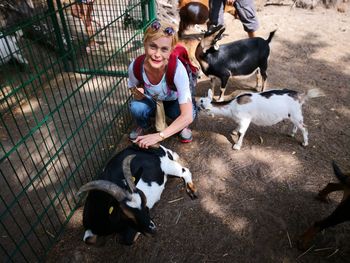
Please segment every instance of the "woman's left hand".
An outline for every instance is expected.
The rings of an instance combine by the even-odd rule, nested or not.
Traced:
[[[138,136],[134,143],[139,144],[137,145],[141,148],[145,148],[148,149],[148,147],[149,147],[161,141],[162,141],[162,139],[159,134],[160,133],[154,133],[152,134],[145,135],[141,136]]]

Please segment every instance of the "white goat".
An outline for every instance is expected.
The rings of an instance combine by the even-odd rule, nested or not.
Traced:
[[[303,122],[302,105],[307,99],[325,95],[318,89],[312,89],[305,93],[299,93],[295,91],[286,89],[278,90],[270,90],[265,92],[255,93],[245,93],[238,96],[227,104],[225,105],[212,105],[212,99],[213,95],[210,88],[208,91],[208,97],[199,98],[198,107],[207,111],[212,114],[229,117],[233,119],[239,125],[234,131],[234,133],[239,135],[238,141],[233,147],[233,149],[237,150],[241,149],[243,138],[251,122],[260,126],[271,126],[285,119],[289,119],[294,125],[291,136],[292,134],[293,138],[299,128],[303,135],[303,146],[308,146],[308,133]]]
[[[23,34],[24,33],[20,30],[13,35],[9,35],[5,36],[0,33],[0,65],[2,65],[8,62],[13,58],[19,62],[20,64],[24,64],[28,65],[28,61],[25,59],[21,53],[17,43],[18,42],[18,38],[22,36]]]

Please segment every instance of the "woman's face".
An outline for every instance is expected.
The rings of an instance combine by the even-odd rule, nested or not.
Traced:
[[[167,65],[168,61],[172,48],[172,38],[170,37],[161,37],[157,39],[152,39],[148,40],[145,44],[145,53],[146,55],[145,60],[152,68],[157,69],[163,69]]]

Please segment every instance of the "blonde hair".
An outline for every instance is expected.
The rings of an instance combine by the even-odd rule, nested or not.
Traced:
[[[152,28],[152,25],[154,22],[150,25],[149,25],[144,34],[143,42],[145,43],[150,40],[154,40],[158,39],[162,37],[171,37],[172,39],[172,48],[178,43],[177,33],[173,25],[167,22],[158,20],[160,27],[161,28],[157,29]],[[165,29],[170,28],[174,29],[174,33],[171,35],[167,34],[165,31]]]

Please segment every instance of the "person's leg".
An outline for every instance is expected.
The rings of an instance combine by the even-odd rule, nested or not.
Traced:
[[[138,126],[144,129],[148,129],[150,126],[150,117],[155,116],[156,104],[154,100],[148,97],[145,98],[141,100],[134,100],[130,102],[130,111]]]
[[[84,5],[84,17],[83,21],[86,29],[87,34],[89,38],[89,46],[95,46],[96,44],[93,38],[94,32],[93,26],[92,23],[92,17],[93,7],[93,3],[87,3],[85,4]]]
[[[166,116],[173,120],[177,118],[180,114],[180,109],[179,105],[178,100],[173,100],[175,101],[163,101],[164,109]],[[192,140],[192,130],[187,127],[186,127],[179,133],[181,140],[181,142],[186,143],[193,141]],[[194,107],[193,110],[193,120],[196,116],[196,111]]]
[[[255,32],[256,32],[259,26],[258,20],[257,19],[256,12],[253,0],[236,0],[234,3],[234,7],[236,8],[237,12],[239,18],[242,23],[244,29],[247,33],[249,37],[254,37],[256,36]]]
[[[180,114],[180,109],[179,105],[178,100],[174,100],[172,101],[163,101],[163,103],[165,114],[168,117],[173,120],[177,118]],[[194,120],[197,114],[195,103],[194,99],[192,102],[193,104],[193,118]]]
[[[88,32],[89,36],[92,36],[94,33],[92,25],[92,17],[93,7],[93,3],[87,3],[89,4],[85,4],[84,12],[85,14],[85,24],[87,32]]]
[[[172,101],[163,101],[164,111],[165,111],[165,115],[171,119],[174,120],[181,114],[179,105],[178,100],[174,100]]]
[[[226,0],[209,0],[209,17],[208,30],[211,25],[213,26],[220,25],[224,25],[224,11]]]

